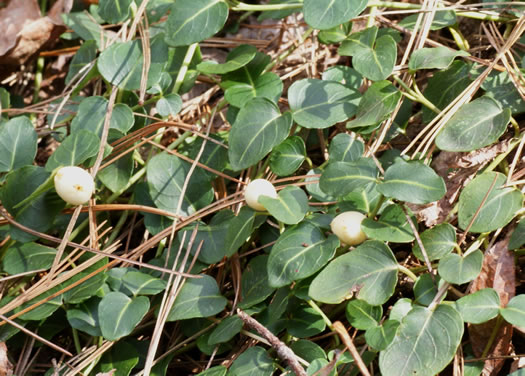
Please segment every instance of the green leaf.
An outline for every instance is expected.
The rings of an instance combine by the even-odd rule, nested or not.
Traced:
[[[54,170],[58,167],[65,166],[73,166],[81,164],[91,157],[97,155],[100,144],[100,140],[94,133],[82,129],[65,138],[64,140],[48,160],[45,167],[46,171],[52,172]]]
[[[93,16],[86,12],[75,12],[70,14],[64,13],[61,15],[64,23],[83,39],[86,41],[94,40],[98,48],[107,44],[109,40],[115,38],[116,36],[114,32],[108,30],[104,30],[101,25],[94,20]]]
[[[471,75],[469,74],[470,66],[466,63],[462,61],[455,61],[448,69],[434,73],[432,77],[429,78],[428,83],[424,91],[424,96],[438,108],[443,109],[447,106],[467,88],[472,81]],[[425,106],[423,106],[422,111],[423,121],[426,123],[430,122],[437,114]]]
[[[201,63],[197,65],[197,69],[203,73],[208,74],[222,74],[230,72],[238,69],[244,66],[250,62],[255,56],[257,52],[257,48],[251,45],[244,44],[237,47],[230,52],[227,57],[225,63],[221,64],[211,61],[206,61]]]
[[[449,283],[458,284],[469,282],[476,278],[480,272],[483,260],[483,253],[479,250],[477,250],[464,257],[454,253],[449,254],[442,258],[439,263],[438,270],[440,276]]]
[[[122,89],[129,90],[136,90],[140,89],[144,59],[141,41],[137,39],[132,41],[115,43],[110,46],[103,51],[100,56],[97,63],[99,72],[106,80]],[[150,44],[151,60],[147,77],[147,89],[158,81],[168,61],[168,48],[163,39],[163,35],[161,34],[152,38]]]
[[[525,220],[521,220],[516,227],[513,232],[510,238],[508,246],[509,250],[513,250],[517,249],[521,247],[525,244]]]
[[[99,138],[101,136],[106,115],[108,110],[108,100],[102,97],[96,96],[92,96],[83,99],[79,106],[77,115],[76,115],[71,124],[71,133],[73,134],[82,130],[86,130],[96,134]],[[115,129],[125,133],[134,125],[134,118],[132,110],[126,105],[122,103],[119,103],[114,106],[110,122],[110,129]]]
[[[222,29],[228,17],[228,6],[224,0],[178,0],[172,7],[171,11],[165,24],[166,36],[166,42],[171,46],[184,46],[201,41],[212,36]]]
[[[390,320],[394,320],[399,322],[410,312],[413,307],[413,302],[408,298],[401,298],[395,302],[390,311],[389,318]]]
[[[98,363],[98,371],[105,374],[110,373],[114,370],[113,376],[129,376],[132,370],[139,362],[139,355],[135,345],[124,341],[120,341],[107,351],[105,351]]]
[[[361,87],[363,79],[362,75],[352,68],[347,66],[337,65],[324,71],[321,78],[325,81],[334,81],[339,83],[351,89],[358,89]]]
[[[328,266],[319,273],[310,285],[309,294],[314,300],[330,304],[340,303],[357,290],[357,297],[372,305],[380,305],[387,301],[394,292],[397,281],[398,264],[390,248],[384,243],[372,240],[365,242],[352,251],[336,258],[328,264]]]
[[[228,372],[228,376],[271,376],[273,373],[275,368],[273,360],[269,356],[264,349],[258,346],[254,346],[244,351],[231,365]]]
[[[338,54],[342,56],[353,56],[366,51],[373,47],[375,41],[378,33],[378,28],[375,26],[373,26],[360,31],[352,33],[347,39],[343,41],[338,49]]]
[[[406,162],[398,158],[395,163],[386,170],[383,182],[378,185],[378,191],[384,195],[402,201],[418,204],[424,204],[439,200],[446,192],[445,184],[442,178],[438,175],[429,167],[420,162]]]
[[[320,188],[326,193],[335,197],[341,197],[346,195],[351,192],[363,189],[367,186],[373,184],[377,181],[377,167],[372,159],[364,157],[351,162],[330,162],[320,177]]]
[[[435,297],[438,291],[438,288],[444,283],[442,279],[438,277],[433,278],[430,274],[426,273],[419,276],[414,285],[413,292],[414,290],[415,303],[425,306],[429,306]]]
[[[352,61],[355,69],[365,77],[373,81],[385,80],[392,73],[397,57],[397,46],[395,40],[389,35],[384,35],[376,40],[374,48],[365,49],[355,54]]]
[[[401,322],[394,320],[386,320],[380,325],[367,329],[365,333],[365,338],[368,345],[374,349],[380,351],[385,350],[390,344],[393,340],[396,332]]]
[[[346,317],[348,321],[354,328],[362,330],[366,330],[379,325],[383,312],[382,306],[374,306],[367,303],[365,300],[356,299],[349,302],[346,307]]]
[[[420,234],[420,237],[426,252],[429,260],[431,261],[440,259],[450,253],[455,248],[456,242],[456,235],[455,228],[451,225],[447,223],[443,223],[427,230]],[[415,242],[412,250],[414,254],[419,260],[424,261],[425,259],[419,246],[419,242]]]
[[[325,330],[326,324],[321,315],[311,307],[306,305],[301,305],[290,311],[290,319],[286,321],[286,328],[289,334],[298,338],[307,338],[321,333]]]
[[[303,163],[306,157],[306,149],[305,144],[302,138],[298,136],[292,136],[285,140],[273,149],[270,158],[270,168],[277,176],[285,176],[290,175],[296,171]]]
[[[468,295],[466,295],[455,302],[455,307],[460,313],[464,321],[473,324],[480,324],[490,320],[498,315],[500,307],[500,301],[498,293],[493,288],[485,288]]]
[[[62,306],[62,295],[59,295],[33,309],[19,316],[20,320],[35,321],[39,321],[44,319],[50,316],[58,309]],[[15,313],[19,312],[31,306],[36,303],[46,299],[60,290],[61,286],[54,286],[56,287],[47,290],[43,293],[36,297],[20,305],[14,309]]]
[[[273,147],[281,143],[287,137],[292,124],[290,113],[280,114],[279,108],[272,102],[263,98],[254,98],[243,107],[239,112],[230,132],[229,147],[228,152],[231,166],[235,170],[240,170],[253,165],[258,162],[263,158],[271,151]]]
[[[136,271],[130,271],[125,274],[122,279],[123,286],[127,288],[134,296],[139,295],[155,295],[164,290],[166,286],[166,281],[154,277],[148,274]]]
[[[41,245],[36,243],[31,242],[29,243],[12,245],[6,251],[2,262],[4,271],[11,275],[32,271],[32,270],[45,269],[49,268],[53,263],[56,253],[56,249]]]
[[[436,12],[431,24],[430,30],[438,30],[456,24],[457,20],[456,18],[456,14],[454,10],[442,10],[436,9]],[[416,13],[404,18],[404,19],[399,22],[399,25],[410,30],[414,29],[417,19],[420,14]],[[423,26],[423,21],[419,24],[418,31],[422,24]]]
[[[299,339],[299,340],[292,342],[290,346],[291,349],[296,355],[309,362],[319,358],[326,359],[326,355],[323,349],[318,345],[314,342],[307,340],[303,339]]]
[[[174,116],[179,113],[182,108],[182,101],[181,97],[177,94],[172,93],[165,96],[157,101],[156,107],[157,111],[160,115],[164,117],[169,116]]]
[[[505,71],[497,74],[491,74],[482,84],[482,89],[486,91],[486,95],[494,99],[499,103],[500,103],[502,108],[510,108],[513,115],[525,112],[525,103],[516,88],[509,74]]]
[[[100,0],[98,8],[98,14],[107,22],[111,24],[117,24],[124,21],[129,17],[130,13],[130,7],[133,1],[134,0]]]
[[[276,104],[282,93],[283,84],[279,76],[272,72],[268,72],[256,77],[253,81],[239,82],[228,86],[225,91],[225,99],[231,104],[238,107],[244,107],[252,98],[265,98],[275,103]],[[246,71],[246,66],[241,69]]]
[[[131,298],[120,292],[111,292],[106,294],[99,304],[98,309],[98,315],[100,323],[100,328],[103,336],[108,340],[114,341],[130,334],[142,319],[149,309],[150,305],[147,297],[142,296]]]
[[[250,261],[243,272],[241,280],[241,300],[239,304],[239,308],[246,309],[265,300],[269,296],[270,296],[276,288],[269,286],[267,269],[268,255],[261,255],[253,258]]]
[[[295,186],[289,186],[278,192],[278,198],[274,198],[267,196],[261,196],[258,201],[278,220],[286,224],[298,224],[304,217],[309,208],[308,198],[303,190]]]
[[[196,375],[199,376],[226,376],[228,369],[224,366],[221,365],[219,366],[212,367]]]
[[[277,10],[265,11],[261,12],[257,19],[258,21],[262,21],[268,19],[274,19],[276,20],[283,19],[294,13],[299,12],[302,8],[302,3],[301,6],[297,8],[293,9],[281,9]],[[297,4],[297,0],[269,0],[267,4],[287,4],[291,3],[293,4]]]
[[[506,321],[518,327],[525,327],[525,294],[521,294],[512,298],[506,306],[505,308],[501,308],[500,311],[501,314]]]
[[[176,212],[179,200],[183,197],[182,202],[181,211],[176,214],[187,216],[192,214],[199,209],[209,204],[213,199],[213,190],[207,176],[200,170],[195,170],[192,175],[184,195],[182,196],[182,191],[184,183],[190,167],[189,163],[186,162],[173,155],[163,153],[155,156],[149,161],[146,168],[150,194],[152,199],[157,207],[174,213]]]
[[[401,243],[411,242],[414,238],[413,232],[400,205],[394,204],[385,208],[377,221],[371,218],[365,218],[361,224],[362,231],[371,239]],[[417,223],[416,219],[412,217],[413,223]]]
[[[448,68],[456,57],[461,56],[471,56],[468,52],[460,50],[459,51],[448,48],[448,47],[441,46],[434,48],[421,48],[415,51],[411,54],[408,66],[410,70],[415,71],[421,69],[444,69]]]
[[[331,141],[329,147],[329,151],[330,161],[351,162],[355,161],[362,157],[364,150],[364,146],[363,142],[357,139],[355,133],[350,134],[342,133],[338,133]]]
[[[5,110],[9,108],[10,106],[10,94],[5,88],[1,87],[0,88],[0,110]],[[2,116],[1,114],[0,117],[0,123],[4,120],[8,119],[7,113],[5,111]]]
[[[303,10],[305,21],[312,27],[316,29],[329,29],[337,26],[359,15],[365,8],[367,4],[368,0],[304,0]]]
[[[68,322],[71,327],[93,336],[102,336],[98,314],[98,306],[101,299],[97,297],[95,297],[74,306],[73,308],[67,309],[66,313]]]
[[[212,331],[208,340],[208,344],[213,345],[226,342],[233,338],[237,334],[240,332],[243,326],[243,321],[236,315],[234,316],[230,316],[220,322],[218,326]]]
[[[485,172],[478,176],[470,182],[466,186],[461,193],[459,200],[458,217],[458,224],[461,229],[465,230],[476,214],[477,215],[469,231],[475,233],[480,233],[493,231],[508,224],[517,212],[522,206],[523,195],[515,188],[502,188],[506,183],[506,176],[502,174],[494,172]],[[477,212],[494,181],[495,183],[478,214]]]
[[[401,92],[388,81],[384,80],[373,83],[367,90],[359,103],[355,119],[346,124],[347,128],[363,127],[376,124],[382,121],[392,113],[397,105],[401,97]]]
[[[287,285],[296,280],[303,279],[313,274],[322,268],[335,254],[335,250],[339,245],[339,241],[337,237],[333,235],[326,238],[320,228],[308,222],[304,222],[288,229],[281,235],[276,243],[272,248],[268,261],[267,269],[269,281],[269,285],[273,287],[281,287]]]
[[[460,151],[471,151],[494,143],[505,131],[510,119],[511,113],[510,109],[502,109],[498,102],[488,96],[478,98],[460,108],[444,126],[436,138],[436,145],[442,150],[459,152]]]
[[[255,211],[247,206],[243,206],[240,210],[238,215],[231,219],[228,223],[225,243],[227,247],[226,254],[229,256],[233,255],[246,241],[250,237],[254,223],[255,217]]]
[[[53,226],[53,221],[55,217],[65,206],[65,202],[59,198],[54,190],[50,190],[42,194],[33,200],[28,207],[14,209],[15,206],[28,197],[42,184],[51,176],[42,167],[32,166],[24,166],[8,174],[5,183],[0,192],[2,203],[7,211],[12,215],[17,222],[34,230],[41,232],[45,232]],[[12,226],[9,231],[12,238],[21,242],[29,242],[38,238]]]
[[[104,284],[107,278],[107,273],[101,272],[92,276],[80,284],[65,292],[63,296],[64,303],[77,304],[82,302],[90,298],[97,293],[97,292]],[[93,266],[82,272],[78,273],[61,284],[61,288],[63,288],[74,283],[79,280],[87,276],[99,267],[107,263],[106,259],[102,259],[102,261],[95,264],[97,267]]]
[[[96,59],[97,55],[97,46],[95,40],[90,40],[83,43],[78,50],[71,61],[67,75],[65,81],[66,84],[69,84],[83,68],[87,65],[91,63]],[[95,75],[95,64],[90,68],[89,73],[84,71],[79,75],[87,74],[82,82],[85,82],[91,77]],[[82,84],[78,85],[82,87]]]
[[[300,125],[307,128],[328,128],[336,123],[344,121],[355,114],[357,108],[357,104],[361,96],[357,89],[351,89],[341,84],[331,81],[325,81],[314,79],[304,79],[293,82],[288,91],[288,98],[290,107],[293,112],[293,119]]]
[[[397,331],[393,341],[388,348],[380,353],[379,360],[379,366],[383,376],[400,376],[435,375],[448,365],[454,356],[463,336],[464,326],[460,314],[452,307],[445,305],[438,305],[434,311],[424,307],[414,307],[403,320]]]
[[[226,167],[228,163],[228,148],[222,143],[223,139],[216,135],[209,135],[210,139],[207,140],[199,159],[199,162],[217,171],[222,172]],[[200,137],[192,143],[192,146],[189,152],[189,157],[195,160],[199,154],[201,148],[204,141],[205,140]],[[208,176],[210,180],[214,180],[218,176],[214,173],[197,167],[201,170]],[[218,141],[216,143],[212,140]]]
[[[320,31],[317,36],[320,42],[326,44],[332,44],[339,43],[345,40],[351,32],[352,26],[352,22],[346,22],[339,25],[335,26],[331,28]]]
[[[132,153],[130,153],[118,159],[114,162],[98,172],[97,177],[105,186],[113,192],[119,191],[125,187],[128,183],[133,173],[134,162]]]
[[[27,117],[18,117],[12,119],[5,123],[0,125],[0,172],[5,172],[13,170],[26,165],[31,165],[36,155],[37,147],[37,135],[32,124]]]
[[[227,299],[223,297],[220,293],[216,280],[212,277],[203,274],[198,278],[187,279],[179,293],[168,316],[167,321],[174,321],[192,318],[212,316],[222,311],[227,303]]]

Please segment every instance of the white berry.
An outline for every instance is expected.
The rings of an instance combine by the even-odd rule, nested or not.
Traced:
[[[259,196],[268,196],[273,198],[277,198],[277,193],[275,188],[272,183],[265,179],[257,179],[250,182],[247,186],[245,190],[244,195],[246,202],[248,206],[255,210],[262,211],[267,210],[264,206],[258,202]]]
[[[361,229],[361,222],[367,217],[360,212],[352,211],[347,212],[344,212],[338,215],[332,220],[331,225],[332,232],[344,243],[348,245],[358,245],[367,239],[366,234]]]
[[[92,176],[85,170],[76,166],[66,166],[68,167],[63,167],[58,170],[54,178],[55,190],[62,199],[68,203],[74,205],[80,205],[86,203],[91,197],[95,190],[95,185]]]

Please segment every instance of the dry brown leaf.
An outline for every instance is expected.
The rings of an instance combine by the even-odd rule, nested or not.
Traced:
[[[0,376],[11,376],[13,373],[13,366],[9,361],[7,355],[7,348],[5,342],[0,342]]]
[[[508,250],[508,243],[509,237],[498,242],[485,253],[481,271],[479,275],[472,283],[470,287],[470,293],[473,293],[484,288],[492,288],[498,292],[500,299],[500,304],[504,307],[515,294],[516,288],[514,254]],[[468,329],[473,350],[476,357],[480,357],[494,329],[496,318],[485,323],[477,325],[469,325]],[[504,321],[500,327],[492,346],[487,356],[502,356],[509,355],[512,349],[511,341],[513,328],[512,325]],[[491,360],[486,360],[483,372],[484,376],[497,376],[506,359],[493,359]]]
[[[0,28],[3,32],[0,35],[0,65],[4,65],[18,66],[26,61],[50,41],[54,41],[65,30],[60,17],[61,14],[70,11],[72,4],[72,0],[60,0],[55,3],[46,17],[41,17],[39,6],[37,0],[12,0],[6,8],[0,10]]]

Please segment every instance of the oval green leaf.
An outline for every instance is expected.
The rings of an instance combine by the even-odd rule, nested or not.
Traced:
[[[353,292],[357,291],[357,297],[373,305],[380,305],[387,301],[393,293],[397,282],[397,276],[398,264],[390,248],[384,243],[374,240],[363,243],[354,250],[335,259],[323,270],[317,276],[312,282],[309,289],[309,294],[314,300],[330,304],[337,304],[349,297]]]
[[[477,277],[481,270],[483,259],[483,254],[480,250],[476,250],[468,255],[463,257],[457,254],[453,253],[447,255],[440,260],[438,268],[439,275],[445,280],[450,283],[457,284],[462,284],[471,281]]]
[[[125,288],[131,292],[133,296],[140,295],[154,295],[164,290],[166,286],[166,282],[162,279],[156,278],[148,274],[136,271],[130,271],[125,274],[122,279],[122,283]]]
[[[468,295],[466,295],[455,302],[456,309],[459,311],[464,321],[473,324],[480,324],[490,320],[498,315],[500,307],[500,299],[498,294],[493,288],[485,288]]]
[[[525,327],[525,294],[521,294],[512,298],[509,302],[505,308],[501,308],[500,312],[504,319],[508,322],[516,326],[521,327]]]
[[[68,322],[72,327],[93,336],[102,336],[98,314],[98,306],[101,299],[97,297],[91,299],[74,306],[73,308],[67,309],[66,314]]]
[[[241,280],[241,299],[239,304],[239,308],[246,309],[265,300],[269,296],[270,296],[276,288],[269,286],[267,269],[268,255],[261,255],[253,258],[247,265],[243,272]]]
[[[116,24],[121,22],[125,20],[129,17],[130,13],[130,6],[133,0],[100,0],[98,8],[98,14],[107,22],[111,24]]]
[[[420,234],[420,237],[426,252],[429,260],[431,261],[440,259],[450,253],[454,248],[456,244],[456,232],[454,227],[447,223],[443,223],[427,230]],[[419,242],[416,242],[412,250],[414,254],[419,260],[424,261],[425,259],[419,246]]]
[[[421,69],[444,69],[448,68],[456,57],[461,56],[471,56],[468,52],[460,50],[453,50],[447,47],[441,46],[442,47],[430,48],[420,48],[412,53],[408,65],[410,70],[414,71]]]
[[[268,196],[261,196],[258,201],[260,203],[268,210],[268,212],[278,220],[286,224],[298,224],[304,217],[309,208],[308,198],[305,192],[301,189],[295,186],[288,186],[279,192],[277,198],[273,198]]]
[[[385,208],[377,221],[371,218],[365,218],[361,224],[362,231],[366,234],[368,238],[377,240],[404,243],[410,242],[415,239],[413,232],[409,224],[406,219],[405,214],[401,206],[394,204]],[[412,219],[413,223],[417,222],[414,217]]]
[[[330,29],[350,20],[360,14],[365,8],[367,4],[368,0],[305,0],[304,2],[303,9],[305,20],[311,27],[322,30],[325,29]]]
[[[292,136],[283,141],[283,142],[274,148],[270,157],[270,168],[277,176],[286,176],[295,172],[303,163],[306,157],[306,149],[305,144],[302,138],[298,136]]]
[[[329,147],[329,155],[331,161],[348,162],[352,162],[357,160],[363,156],[364,148],[363,142],[357,139],[355,134],[339,133],[331,140]]]
[[[92,132],[82,129],[65,138],[64,140],[48,160],[46,164],[45,169],[50,172],[58,167],[65,166],[72,166],[79,165],[91,157],[95,156],[98,152],[100,144],[100,139]]]
[[[256,346],[247,349],[241,354],[239,356],[231,365],[228,372],[228,376],[271,376],[274,372],[275,368],[273,360],[262,347]]]
[[[346,317],[351,325],[356,329],[365,330],[379,325],[383,312],[382,306],[374,306],[370,304],[363,300],[358,299],[354,299],[349,302],[346,307]]]
[[[394,39],[389,35],[384,35],[377,39],[374,48],[369,48],[361,50],[353,57],[353,64],[355,69],[365,77],[373,81],[385,80],[392,73],[397,57],[397,45]]]
[[[208,339],[208,345],[214,345],[226,342],[233,338],[237,334],[240,332],[243,326],[243,321],[239,317],[235,315],[236,316],[230,316],[223,320],[219,324],[211,333]]]
[[[31,242],[29,243],[12,245],[7,249],[2,262],[4,271],[11,275],[32,271],[32,270],[45,269],[49,268],[53,263],[56,253],[56,249],[41,245],[36,243]]]
[[[208,74],[222,74],[230,72],[238,69],[244,66],[250,62],[255,56],[257,52],[257,48],[251,45],[244,44],[237,47],[230,52],[227,57],[225,63],[221,64],[216,63],[211,61],[206,61],[201,63],[197,65],[197,69],[203,73]]]
[[[321,176],[319,184],[321,189],[326,193],[334,197],[341,197],[359,189],[362,189],[367,186],[373,184],[377,181],[377,167],[371,158],[361,158],[352,162],[330,162]]]
[[[0,172],[5,172],[13,170],[26,165],[31,165],[36,155],[37,147],[37,135],[31,121],[26,117],[18,117],[12,119],[5,123],[0,125]]]
[[[385,320],[381,325],[369,328],[365,333],[366,344],[374,349],[380,351],[385,350],[390,344],[393,340],[396,332],[401,322],[394,320]]]

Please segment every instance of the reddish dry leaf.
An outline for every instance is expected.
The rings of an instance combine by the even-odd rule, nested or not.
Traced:
[[[7,355],[7,348],[4,342],[0,342],[0,376],[11,376],[13,373],[13,366],[9,361]]]
[[[46,17],[41,17],[39,6],[37,0],[12,0],[6,8],[0,10],[0,29],[2,32],[0,35],[0,65],[6,65],[17,66],[23,63],[42,48],[47,43],[55,40],[65,30],[60,17],[61,13],[68,12],[71,8],[72,4],[72,0],[60,0],[55,3]]]
[[[470,293],[473,293],[484,288],[492,288],[498,292],[501,304],[504,307],[515,294],[516,283],[515,278],[515,270],[514,257],[513,253],[508,250],[508,237],[497,243],[485,253],[482,268],[480,274],[472,283],[470,287]],[[476,357],[480,357],[494,329],[496,318],[485,323],[477,325],[469,325],[468,329],[473,350]],[[491,348],[486,356],[502,356],[509,355],[512,348],[511,343],[513,326],[503,321]],[[483,371],[484,376],[497,376],[506,359],[494,359],[485,361],[485,365]]]

